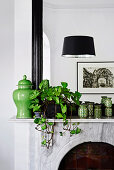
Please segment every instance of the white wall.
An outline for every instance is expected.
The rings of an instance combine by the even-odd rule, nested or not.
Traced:
[[[22,79],[22,75],[26,74],[30,80],[31,78],[31,46],[32,24],[32,19],[31,21],[32,15],[31,16],[32,10],[32,4],[31,0],[14,0],[0,0],[0,96],[1,94],[0,101],[0,111],[1,109],[0,118],[0,170],[13,170],[14,168],[15,149],[14,142],[14,129],[13,124],[8,122],[8,121],[12,116],[16,115],[16,108],[12,98],[13,89],[14,91],[17,87],[17,84],[20,79]]]
[[[20,79],[22,79],[24,74],[26,74],[29,80],[30,78],[31,80],[32,63],[31,64],[32,60],[32,40],[32,1],[30,0],[15,0],[15,55],[15,85],[17,84]]]
[[[91,8],[85,9],[54,9],[44,7],[44,30],[49,38],[51,50],[51,80],[52,84],[60,84],[58,83],[62,81],[66,81],[69,83],[69,87],[73,90],[77,90],[77,75],[76,71],[77,71],[76,65],[77,61],[105,61],[105,60],[109,61],[113,61],[114,47],[113,48],[114,42],[114,8],[94,9],[95,8],[89,9]],[[61,57],[63,42],[64,37],[69,35],[88,35],[93,36],[95,41],[96,55],[97,55],[95,59],[73,59],[63,58]],[[100,102],[100,97],[101,95],[89,95],[83,95],[81,100],[91,100],[93,101]],[[107,95],[113,97],[113,103],[114,101],[114,95],[111,94]]]
[[[8,123],[8,119],[14,114],[14,109],[12,97],[12,92],[14,88],[14,0],[0,0],[0,170],[13,170],[14,159],[14,155],[13,126],[12,124]]]

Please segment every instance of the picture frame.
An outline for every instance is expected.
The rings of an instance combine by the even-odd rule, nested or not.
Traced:
[[[107,61],[103,62],[77,62],[77,91],[78,91],[83,94],[113,94],[114,92],[114,61]]]

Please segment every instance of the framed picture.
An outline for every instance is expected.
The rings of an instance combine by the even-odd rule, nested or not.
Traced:
[[[77,90],[81,93],[95,93],[93,94],[100,93],[106,93],[104,94],[114,93],[114,62],[78,62],[77,65]]]

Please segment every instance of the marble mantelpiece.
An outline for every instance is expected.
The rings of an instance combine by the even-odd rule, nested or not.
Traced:
[[[50,120],[55,122],[54,133],[53,146],[48,149],[44,147],[41,147],[41,133],[35,130],[35,126],[33,122],[33,119],[16,119],[14,116],[10,121],[10,122],[14,122],[15,126],[15,170],[58,170],[58,169],[60,162],[67,152],[73,148],[74,147],[82,143],[87,142],[103,142],[108,143],[114,145],[114,118],[110,119],[73,119],[72,122],[81,122],[79,126],[82,130],[82,133],[79,134],[71,137],[70,136],[68,132],[67,131],[63,137],[59,135],[59,132],[62,131],[62,120]]]

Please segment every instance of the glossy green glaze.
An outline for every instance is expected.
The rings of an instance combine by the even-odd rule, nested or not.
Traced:
[[[112,116],[112,108],[108,107],[106,108],[105,109],[105,116],[110,117]]]
[[[88,112],[87,105],[85,104],[81,104],[78,109],[78,116],[81,118],[87,118],[88,116]]]
[[[101,104],[105,104],[105,100],[107,99],[107,96],[101,96]]]
[[[28,80],[25,79],[27,78],[26,75],[24,75],[23,78],[23,80],[20,80],[18,84],[18,89],[13,92],[13,98],[17,108],[17,114],[16,118],[32,118],[32,112],[29,108],[29,107],[31,103],[30,99],[29,98],[30,95],[32,91],[32,83]]]
[[[95,106],[94,104],[94,118],[99,119],[100,119],[102,115],[102,111],[101,106],[100,104],[96,104]]]
[[[108,98],[108,96],[105,100],[105,103],[104,103],[106,107],[112,107],[112,98]]]

